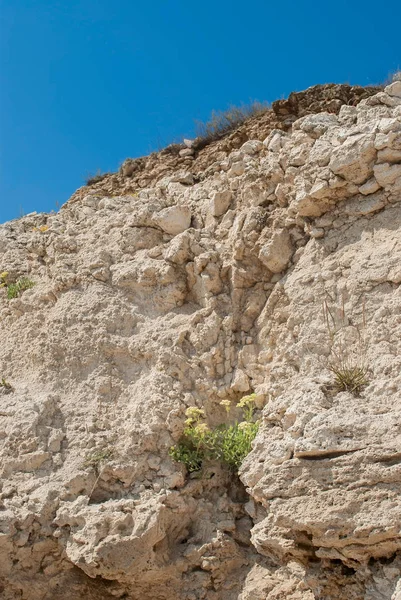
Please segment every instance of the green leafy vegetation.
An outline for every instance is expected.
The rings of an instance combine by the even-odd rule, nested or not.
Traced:
[[[197,138],[194,145],[195,150],[199,150],[214,141],[221,139],[234,130],[251,117],[262,114],[268,110],[268,104],[257,102],[256,101],[247,105],[237,106],[232,106],[224,111],[212,111],[210,120],[205,123],[198,121],[196,124],[196,132]]]
[[[22,277],[18,279],[15,283],[8,283],[8,273],[9,272],[5,271],[0,274],[0,288],[6,288],[7,292],[7,298],[10,300],[18,297],[26,290],[33,287],[36,284],[27,277]]]
[[[8,299],[13,299],[19,297],[24,291],[33,287],[36,284],[27,277],[22,277],[15,282],[17,283],[7,284],[7,295]]]
[[[232,424],[224,423],[212,429],[206,424],[204,410],[193,407],[187,409],[186,414],[187,418],[182,438],[178,444],[170,448],[170,455],[175,461],[184,463],[189,472],[200,470],[206,461],[218,460],[231,470],[236,471],[251,450],[252,442],[256,436],[259,426],[259,421],[254,421],[254,405],[255,393],[241,399],[237,406],[243,411],[243,421]],[[226,408],[228,414],[231,408],[230,400],[224,400],[220,403]]]

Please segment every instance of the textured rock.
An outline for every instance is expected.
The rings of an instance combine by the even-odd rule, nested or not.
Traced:
[[[394,82],[385,88],[385,92],[389,95],[394,97],[401,98],[401,81],[394,81]]]
[[[334,174],[339,175],[348,181],[359,184],[363,183],[372,173],[371,169],[376,152],[374,145],[374,134],[358,134],[346,138],[345,142],[338,147],[334,149],[329,165],[330,169]]]
[[[264,265],[271,271],[274,273],[279,273],[284,270],[287,266],[292,254],[292,248],[290,236],[287,230],[283,229],[282,230],[274,231],[272,237],[267,243],[263,245],[259,253],[259,258]]]
[[[401,164],[394,164],[385,163],[374,166],[374,171],[375,177],[378,183],[383,187],[393,184],[399,178],[401,178]]]
[[[0,288],[0,374],[12,387],[0,386],[0,596],[6,600],[109,600],[113,598],[179,600],[399,600],[401,585],[401,299],[400,140],[401,114],[396,85],[383,91],[343,86],[323,86],[292,95],[227,138],[208,147],[183,157],[183,145],[171,146],[158,155],[124,162],[121,172],[77,193],[57,214],[32,214],[0,226],[0,272],[7,271],[9,283],[27,275],[36,285],[11,301]],[[257,393],[258,435],[238,477],[210,463],[201,476],[191,476],[167,454],[183,431],[187,407],[204,408],[212,427],[228,420],[221,400],[236,401],[249,392]],[[367,383],[358,395],[336,389],[329,366],[334,346],[322,306],[328,306],[333,324],[339,325],[347,358],[363,358],[367,366]]]
[[[212,196],[210,203],[211,211],[213,216],[218,217],[224,214],[228,209],[230,205],[232,198],[232,191],[228,190],[221,191],[215,192]]]
[[[191,213],[188,207],[177,206],[173,206],[164,209],[157,214],[155,218],[155,221],[161,228],[164,232],[172,235],[176,235],[184,231],[189,228],[191,221]]]

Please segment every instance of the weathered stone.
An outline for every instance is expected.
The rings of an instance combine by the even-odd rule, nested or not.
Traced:
[[[394,164],[385,163],[379,164],[374,166],[374,174],[377,181],[382,187],[393,184],[401,175],[401,164]]]
[[[371,193],[368,197],[358,196],[346,202],[344,209],[345,213],[351,216],[364,216],[378,211],[382,209],[385,205],[385,197],[381,194]]]
[[[379,189],[380,189],[380,186],[374,177],[365,182],[362,186],[359,187],[359,192],[364,195],[368,195],[374,193]]]
[[[395,81],[389,85],[385,88],[385,92],[390,96],[396,97],[397,98],[401,98],[401,81]]]
[[[258,154],[264,147],[263,143],[261,141],[257,140],[250,140],[246,142],[241,146],[241,152],[252,156]]]
[[[240,369],[236,369],[231,385],[232,390],[238,392],[248,392],[250,388],[249,379],[245,373],[245,372]]]
[[[229,190],[220,191],[214,192],[210,201],[210,209],[213,216],[218,217],[224,214],[228,209],[232,200],[232,192]]]
[[[329,165],[332,172],[356,184],[361,184],[367,180],[372,173],[373,163],[376,154],[376,150],[374,146],[374,135],[370,134],[360,134],[346,138],[344,143],[334,149]]]
[[[189,157],[194,155],[194,150],[191,148],[185,148],[179,151],[179,156],[182,157]]]
[[[316,139],[325,133],[329,128],[338,123],[338,119],[335,115],[327,113],[319,113],[314,115],[308,115],[297,121],[293,125],[293,129],[299,129],[303,131],[312,137]]]
[[[181,233],[190,227],[191,221],[191,212],[188,207],[180,206],[171,206],[160,211],[155,217],[155,223],[164,231],[169,234],[174,235]]]
[[[283,229],[274,231],[270,240],[263,245],[259,253],[259,258],[264,265],[271,271],[274,273],[280,273],[287,267],[293,252],[292,246],[289,234],[287,230]]]
[[[237,161],[239,162],[234,162],[228,172],[228,176],[231,177],[237,177],[243,175],[243,174],[245,170],[245,166],[243,162],[241,161]]]
[[[277,130],[273,130],[269,135],[264,141],[263,143],[270,151],[275,152],[279,152],[281,148],[282,148],[284,144],[285,136],[284,132]]]

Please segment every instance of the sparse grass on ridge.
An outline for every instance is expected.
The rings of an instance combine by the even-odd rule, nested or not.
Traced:
[[[251,117],[265,113],[269,108],[268,104],[255,101],[249,104],[238,106],[230,106],[226,111],[212,111],[210,120],[206,122],[197,121],[195,130],[197,137],[194,144],[195,150],[200,150],[212,142],[221,139],[238,127]]]
[[[112,173],[107,172],[103,173],[99,170],[94,174],[90,174],[86,177],[85,182],[85,186],[90,186],[95,184],[101,181],[111,174]]]
[[[397,81],[401,81],[401,69],[398,68],[397,70],[389,72],[387,77],[384,81],[380,83],[381,87],[385,87]]]

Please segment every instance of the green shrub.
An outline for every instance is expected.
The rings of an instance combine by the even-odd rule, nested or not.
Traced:
[[[254,102],[248,105],[243,105],[238,107],[232,106],[224,111],[212,111],[210,120],[205,123],[198,121],[196,124],[196,132],[197,138],[194,144],[194,149],[199,150],[214,141],[221,139],[237,128],[248,119],[256,115],[262,114],[268,110],[268,106],[266,103]]]
[[[7,291],[7,295],[8,299],[13,299],[19,297],[24,291],[33,287],[36,284],[27,277],[21,277],[16,283],[10,284],[6,284]]]
[[[244,420],[231,425],[224,423],[211,430],[204,421],[204,411],[196,408],[189,408],[186,412],[187,419],[182,438],[178,444],[170,448],[170,455],[175,461],[184,463],[189,472],[199,471],[205,461],[217,460],[230,469],[234,471],[238,469],[245,458],[251,450],[252,442],[256,436],[259,426],[259,421],[253,421],[254,403],[254,394],[243,398],[237,405],[242,410]],[[220,404],[226,407],[228,413],[230,409],[230,403],[227,399]]]

